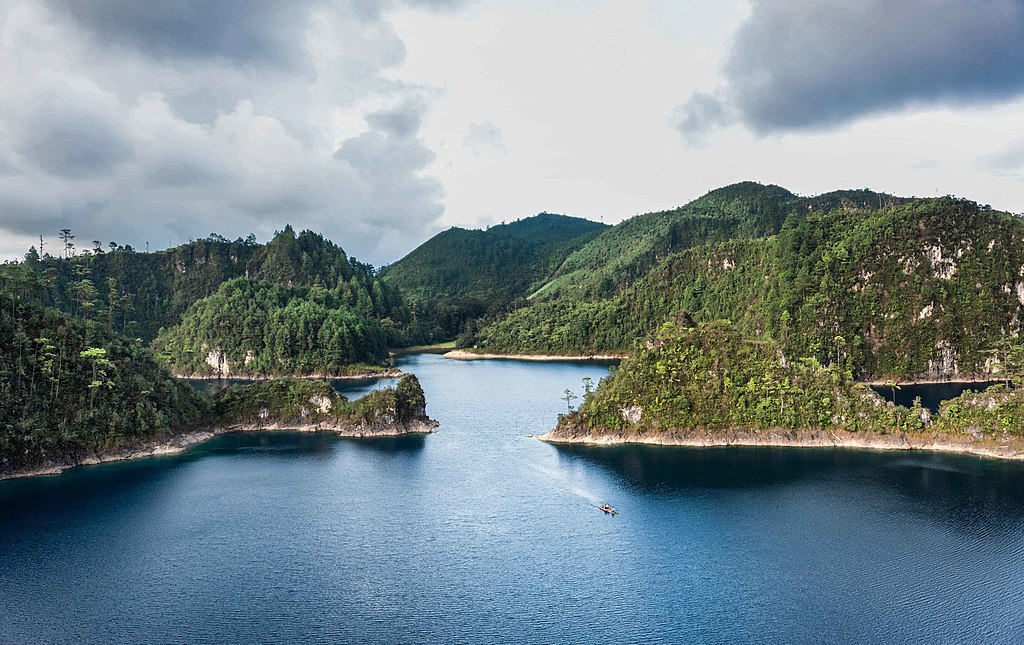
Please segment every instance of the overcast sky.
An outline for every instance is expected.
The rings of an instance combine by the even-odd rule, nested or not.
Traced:
[[[559,2],[496,0],[165,0],[0,0],[0,257],[18,257],[43,234],[55,250],[58,229],[72,228],[80,247],[98,240],[161,248],[215,232],[233,238],[253,233],[263,241],[286,224],[321,231],[360,259],[380,265],[397,259],[436,232],[452,225],[481,226],[549,210],[613,223],[633,214],[674,207],[722,185],[745,179],[779,184],[803,195],[859,186],[905,195],[957,194],[1012,212],[1024,211],[1024,0],[646,0]]]

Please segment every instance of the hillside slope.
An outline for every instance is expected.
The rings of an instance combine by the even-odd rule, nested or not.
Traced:
[[[483,230],[470,230],[454,227],[436,235],[405,257],[385,269],[383,274],[388,283],[398,286],[409,297],[424,300],[460,297],[478,300],[489,305],[527,296],[559,267],[567,256],[608,226],[591,220],[545,213]]]
[[[941,378],[976,376],[999,369],[993,352],[1000,340],[1019,331],[1024,305],[1024,224],[1017,218],[958,199],[897,199],[866,192],[856,201],[843,192],[796,201],[776,236],[705,242],[667,256],[624,287],[607,297],[547,299],[519,309],[481,331],[474,340],[479,349],[492,352],[585,353],[628,350],[674,313],[684,312],[697,322],[724,319],[734,322],[748,335],[776,340],[792,355],[814,357],[824,364],[839,363],[862,377]]]
[[[0,292],[0,413],[0,476],[21,469],[49,464],[63,465],[78,463],[92,455],[132,448],[146,441],[161,440],[173,434],[204,426],[211,411],[210,401],[197,393],[187,384],[176,380],[156,363],[149,351],[133,340],[107,333],[100,325],[72,318],[55,310],[20,301],[8,292]]]

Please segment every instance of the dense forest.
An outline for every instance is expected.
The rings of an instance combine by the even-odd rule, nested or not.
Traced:
[[[61,233],[65,241],[55,254],[41,254],[33,246],[22,263],[0,266],[11,282],[18,280],[17,288],[24,298],[85,319],[102,322],[108,330],[152,341],[161,328],[176,325],[193,303],[214,293],[226,281],[236,278],[261,280],[288,287],[321,287],[332,289],[343,283],[356,290],[357,308],[380,320],[388,319],[395,330],[395,343],[403,339],[402,334],[418,334],[424,331],[412,329],[412,313],[406,310],[400,295],[376,276],[374,268],[346,255],[342,248],[318,234],[307,230],[298,234],[288,225],[265,244],[257,244],[254,237],[232,241],[216,235],[170,249],[148,253],[112,243],[106,249],[97,241],[92,248],[76,251],[70,231]]]
[[[846,371],[833,366],[825,367],[812,358],[789,360],[774,341],[748,339],[727,322],[688,326],[690,321],[668,322],[595,391],[587,391],[580,409],[562,423],[571,425],[580,422],[589,428],[632,432],[639,436],[680,428],[719,430],[739,428],[784,429],[836,428],[854,432],[922,431],[926,416],[920,408],[910,409],[888,405],[866,386],[856,383]]]
[[[21,301],[15,294],[0,288],[0,473],[43,463],[76,463],[91,453],[114,451],[202,425],[211,412],[211,402],[161,368],[141,343],[107,331],[103,324],[74,318],[53,309]]]
[[[420,335],[449,341],[468,330],[475,330],[487,321],[498,318],[529,296],[557,270],[568,255],[592,239],[608,226],[590,220],[546,213],[481,230],[470,230],[454,227],[436,235],[400,260],[381,270],[385,282],[401,289],[409,304],[430,326],[429,333]]]
[[[185,314],[181,324],[161,331],[153,344],[154,351],[177,373],[225,376],[283,374],[309,374],[340,375],[352,372],[366,373],[378,370],[388,354],[388,337],[378,317],[388,320],[387,311],[394,305],[376,282],[369,298],[355,278],[332,289],[320,287],[287,287],[260,280],[237,278],[224,283],[215,293],[194,303]]]
[[[388,282],[401,288],[407,297],[425,301],[444,298],[471,298],[487,304],[502,303],[527,296],[551,276],[569,254],[590,240],[607,226],[590,220],[545,213],[510,223],[493,226],[485,230],[470,230],[454,227],[436,235],[400,260],[381,271]]]
[[[1024,349],[1016,346],[1010,383],[978,392],[968,391],[942,405],[936,416],[921,407],[918,399],[911,408],[896,406],[853,378],[847,370],[837,366],[823,366],[814,358],[790,359],[775,341],[748,338],[727,321],[696,325],[684,317],[667,322],[597,388],[585,382],[583,400],[578,410],[571,409],[576,394],[566,390],[567,411],[549,438],[556,441],[613,439],[617,442],[705,441],[711,444],[752,441],[828,444],[881,445],[906,448],[908,440],[917,440],[919,446],[938,445],[1014,454],[1024,443],[1024,379]]]
[[[809,357],[853,371],[860,378],[939,378],[993,373],[999,370],[999,345],[1019,331],[1024,295],[1024,224],[1017,218],[958,198],[898,199],[866,192],[832,194],[816,198],[783,199],[790,209],[776,234],[707,241],[667,254],[638,277],[619,274],[601,282],[619,285],[608,297],[574,297],[562,286],[557,297],[541,296],[462,341],[492,352],[575,353],[628,351],[672,314],[684,312],[696,321],[730,320],[748,336],[777,341],[789,355]],[[614,274],[614,266],[599,269]]]

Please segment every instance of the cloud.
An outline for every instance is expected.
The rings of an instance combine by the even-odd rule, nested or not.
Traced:
[[[743,124],[758,134],[836,127],[867,115],[901,110],[913,106],[982,103],[1008,100],[1024,94],[1024,0],[930,0],[926,3],[919,0],[755,0],[750,16],[737,31],[718,90]],[[705,130],[724,124],[716,119],[702,119],[700,109],[714,106],[702,103],[699,92],[682,109],[684,117],[676,122],[681,132]]]
[[[131,0],[49,0],[49,6],[82,27],[95,37],[99,45],[114,44],[139,50],[158,58],[166,57],[206,59],[218,56],[235,61],[278,66],[290,66],[301,62],[301,52],[296,35],[303,31],[310,18],[310,6],[315,3],[305,0],[290,0],[284,3],[273,0],[176,0],[172,2],[135,2]]]
[[[707,143],[707,135],[709,131],[728,124],[731,119],[727,107],[722,99],[702,92],[695,92],[688,101],[676,108],[670,120],[671,124],[678,130],[688,145],[703,145]]]
[[[976,159],[974,165],[978,168],[997,176],[1013,177],[1024,180],[1024,138],[1010,143],[1000,150]]]
[[[121,119],[115,108],[116,97],[84,79],[65,80],[50,74],[44,74],[35,85],[22,92],[13,91],[0,106],[0,111],[14,134],[11,143],[13,152],[50,175],[72,179],[96,177],[110,173],[116,165],[127,160],[132,152],[131,143],[122,131]]]
[[[501,130],[493,122],[487,121],[480,123],[474,123],[470,124],[468,132],[463,140],[463,145],[478,156],[489,150],[504,152],[506,149],[503,143]]]
[[[372,129],[343,143],[334,155],[337,159],[346,162],[355,170],[363,186],[370,224],[375,227],[396,230],[406,227],[419,231],[436,221],[443,212],[443,189],[439,180],[423,175],[423,171],[435,158],[435,154],[416,136],[426,107],[421,101],[407,100],[399,106],[369,114],[366,118]]]
[[[25,252],[13,245],[37,234],[52,235],[69,226],[81,237],[158,248],[215,232],[236,238],[252,232],[264,239],[287,224],[320,231],[366,260],[380,264],[410,250],[437,227],[444,210],[444,189],[427,171],[435,156],[419,136],[432,92],[391,79],[387,71],[404,60],[405,47],[388,20],[388,13],[400,9],[455,10],[460,2],[399,0],[137,3],[122,0],[31,0],[0,5],[0,253],[10,258]]]

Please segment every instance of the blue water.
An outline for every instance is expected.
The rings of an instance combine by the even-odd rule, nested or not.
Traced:
[[[915,399],[920,398],[922,407],[929,410],[933,413],[938,412],[942,402],[955,398],[968,390],[977,391],[983,391],[990,386],[1002,383],[996,380],[987,382],[949,382],[906,384],[900,385],[895,388],[883,385],[871,385],[872,389],[882,396],[887,401],[892,401],[897,405],[911,408]]]
[[[970,643],[1019,642],[1024,634],[1024,465],[965,457],[821,449],[607,447],[553,447],[526,436],[546,431],[564,404],[560,392],[606,372],[599,366],[491,361],[459,362],[425,354],[403,358],[402,367],[418,374],[427,392],[429,413],[443,423],[434,436],[361,441],[291,433],[224,436],[183,456],[75,469],[59,477],[0,482],[0,642],[519,642]],[[594,507],[605,501],[623,511],[611,518]]]

